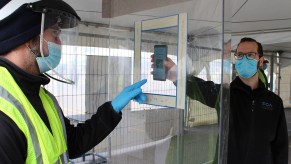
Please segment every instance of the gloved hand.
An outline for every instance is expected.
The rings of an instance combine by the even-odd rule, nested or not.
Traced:
[[[146,97],[145,96],[142,92],[141,88],[139,88],[147,82],[146,78],[132,85],[128,86],[125,88],[124,88],[122,92],[113,99],[111,103],[115,111],[118,113],[130,102],[130,100],[134,99],[135,100],[140,104],[145,102],[146,101]]]

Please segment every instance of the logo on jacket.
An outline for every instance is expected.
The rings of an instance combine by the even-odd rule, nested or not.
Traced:
[[[268,110],[273,110],[273,107],[271,103],[269,102],[263,102],[265,101],[261,102],[261,109]]]

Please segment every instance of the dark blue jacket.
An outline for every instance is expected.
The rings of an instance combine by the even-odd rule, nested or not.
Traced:
[[[229,88],[224,86],[224,97],[229,97],[230,99],[229,122],[228,147],[228,164],[288,164],[288,133],[282,99],[272,92],[267,90],[260,80],[259,87],[253,90],[241,81],[239,77],[236,77],[234,81],[231,83]],[[192,76],[188,78],[187,89],[187,95],[193,99],[197,100],[211,107],[215,107],[219,113],[219,94],[221,85],[213,83],[212,81],[205,81],[196,77]],[[229,96],[225,95],[229,93]]]

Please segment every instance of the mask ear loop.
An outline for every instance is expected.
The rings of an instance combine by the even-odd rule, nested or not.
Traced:
[[[43,47],[44,37],[43,39],[44,26],[45,14],[43,11],[42,16],[41,26],[40,39],[40,50],[41,56],[44,60],[46,65],[49,67],[52,72],[62,79],[65,79],[63,80],[62,80],[55,78],[50,75],[46,74],[48,73],[43,73],[47,76],[53,79],[67,84],[71,84],[71,85],[75,84],[75,82],[67,78],[66,78],[58,73],[58,72],[54,70],[47,61],[44,55],[43,51]]]

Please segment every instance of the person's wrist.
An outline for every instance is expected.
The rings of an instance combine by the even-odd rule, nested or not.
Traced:
[[[178,66],[174,65],[168,70],[167,75],[167,79],[173,82],[177,81],[177,67]]]
[[[118,112],[119,114],[120,110],[118,107],[118,103],[117,105],[115,100],[112,100],[111,103],[111,105],[113,109],[117,114]]]

